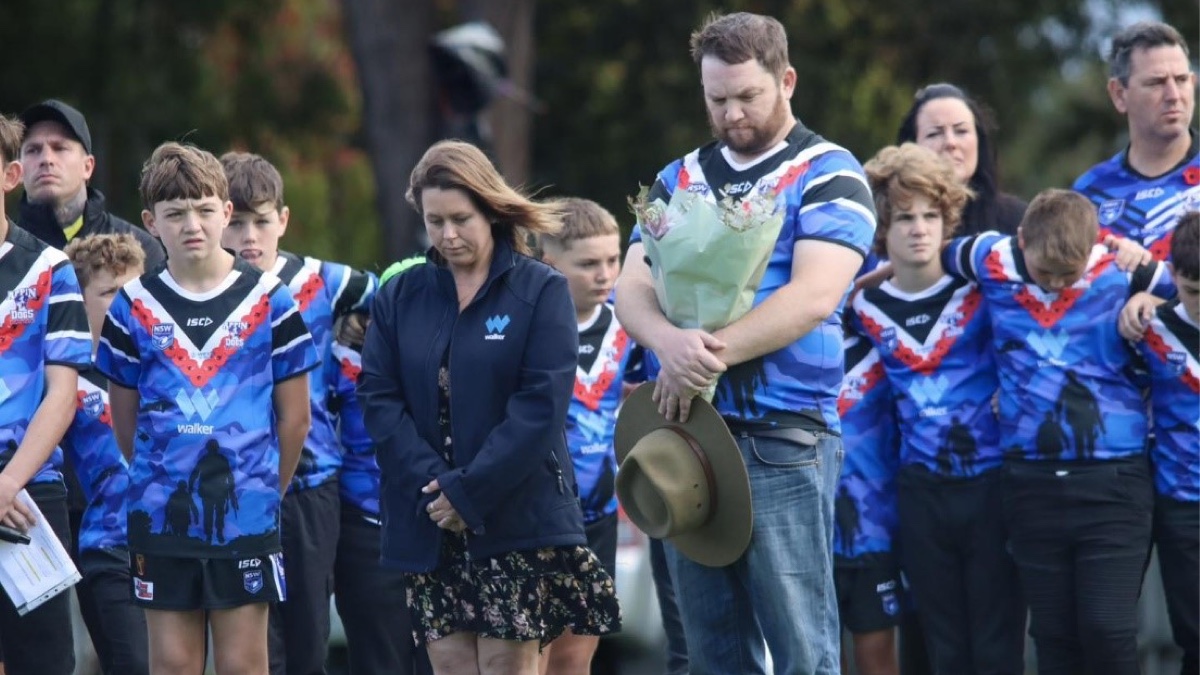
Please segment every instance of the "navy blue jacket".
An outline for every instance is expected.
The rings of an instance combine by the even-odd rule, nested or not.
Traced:
[[[469,305],[459,314],[456,289],[450,270],[431,256],[431,263],[410,268],[385,284],[376,296],[365,341],[358,394],[363,403],[365,425],[376,443],[381,474],[382,558],[386,565],[410,572],[428,572],[437,566],[443,531],[432,522],[424,509],[437,496],[421,494],[421,488],[435,478],[470,530],[469,549],[473,558],[551,546],[586,543],[572,465],[565,442],[565,419],[574,384],[578,345],[577,321],[565,278],[547,265],[515,252],[508,243],[497,239],[488,278]],[[446,463],[435,449],[442,443],[438,422],[438,371],[449,346],[453,465]]]

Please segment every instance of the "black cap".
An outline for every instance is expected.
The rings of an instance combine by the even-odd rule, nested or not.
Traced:
[[[92,154],[92,145],[90,133],[87,123],[83,115],[79,111],[63,102],[55,99],[50,99],[25,109],[20,118],[25,127],[27,133],[32,126],[42,121],[54,121],[64,126],[83,146],[87,154]]]

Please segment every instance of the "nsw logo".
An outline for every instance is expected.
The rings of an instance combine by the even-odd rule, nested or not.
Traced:
[[[510,321],[509,315],[495,315],[487,319],[485,323],[487,333],[484,337],[485,340],[501,340],[505,339],[504,332]]]
[[[104,412],[104,401],[101,392],[93,392],[84,396],[82,400],[82,407],[86,414],[94,418],[98,418],[102,416]]]
[[[152,328],[152,343],[155,348],[159,350],[166,350],[174,343],[174,323],[157,323]]]
[[[1166,355],[1166,360],[1171,372],[1177,376],[1183,375],[1186,369],[1187,359],[1187,353],[1176,351],[1172,351]]]
[[[260,570],[248,570],[243,572],[243,584],[246,591],[251,594],[257,594],[263,589],[263,572]]]
[[[922,408],[938,404],[948,389],[949,383],[945,375],[934,377],[921,378],[909,387],[909,396]]]
[[[1110,225],[1116,221],[1122,214],[1124,209],[1125,203],[1123,199],[1111,199],[1105,201],[1100,205],[1098,210],[1099,222],[1103,225]]]
[[[1064,330],[1058,331],[1048,331],[1040,333],[1032,330],[1027,336],[1027,342],[1042,361],[1052,365],[1066,365],[1062,357],[1069,341],[1069,336]]]
[[[889,352],[894,351],[898,345],[898,341],[896,335],[896,330],[892,327],[888,327],[881,331],[880,336],[880,343],[885,350]]]

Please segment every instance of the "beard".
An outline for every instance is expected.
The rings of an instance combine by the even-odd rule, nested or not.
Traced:
[[[782,131],[791,125],[794,119],[788,102],[784,97],[777,94],[776,102],[771,113],[761,125],[755,126],[727,127],[721,125],[709,115],[709,121],[713,136],[723,143],[732,151],[740,155],[755,156],[763,153],[776,144]]]

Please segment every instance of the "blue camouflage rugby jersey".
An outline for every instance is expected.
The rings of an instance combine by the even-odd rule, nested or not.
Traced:
[[[140,553],[180,557],[241,558],[278,552],[279,448],[273,413],[274,384],[310,371],[321,363],[295,302],[280,280],[239,260],[225,280],[210,292],[194,293],[181,288],[163,267],[127,284],[114,300],[106,318],[97,355],[97,366],[116,384],[140,392],[128,498],[128,532],[130,549]]]
[[[713,141],[662,169],[649,195],[666,203],[677,189],[698,192],[713,200],[729,197],[737,201],[751,194],[782,198],[787,213],[754,300],[755,307],[790,280],[795,244],[807,239],[829,242],[850,248],[866,258],[874,236],[875,220],[873,201],[860,164],[847,150],[826,140],[797,122],[783,143],[748,167],[733,167],[723,154],[723,145]],[[841,311],[845,297],[834,312],[801,339],[775,352],[732,367],[719,378],[713,404],[724,418],[752,426],[817,426],[839,431],[836,402],[843,375]],[[641,226],[634,228],[630,243],[641,242]]]
[[[1150,373],[1153,422],[1156,440],[1152,452],[1156,488],[1159,494],[1179,501],[1200,502],[1200,386],[1200,365],[1197,354],[1200,343],[1200,331],[1177,300],[1159,306],[1139,346]]]
[[[893,543],[898,525],[896,475],[899,465],[899,443],[891,389],[879,354],[868,340],[852,334],[845,337],[846,372],[838,401],[845,451],[844,461],[834,500],[835,512],[834,549],[835,561],[842,566],[864,564],[875,556],[894,553]]]
[[[992,403],[999,383],[992,348],[992,329],[982,293],[976,284],[945,275],[930,287],[915,294],[902,291],[886,280],[880,287],[866,289],[855,297],[852,304],[855,326],[878,350],[895,395],[901,443],[900,457],[902,466],[919,465],[938,475],[965,479],[999,467],[1002,459],[999,444],[999,426]]]
[[[1145,177],[1129,166],[1126,149],[1092,168],[1075,181],[1074,190],[1084,195],[1097,207],[1102,237],[1111,234],[1136,241],[1149,250],[1157,260],[1167,260],[1170,254],[1171,236],[1180,217],[1186,210],[1200,210],[1200,148],[1196,133],[1192,131],[1191,146],[1185,159],[1170,171],[1155,178]]]
[[[617,468],[614,445],[616,414],[622,400],[626,369],[633,349],[633,342],[617,320],[611,304],[600,304],[589,321],[579,325],[579,359],[572,399],[568,408],[566,426],[567,442],[575,473],[585,523],[591,523],[616,512],[615,476]]]
[[[0,247],[0,289],[4,294],[0,309],[0,428],[0,469],[12,458],[26,434],[30,421],[39,407],[46,391],[45,365],[61,365],[83,370],[91,366],[91,337],[76,275],[65,254],[44,244],[22,229],[9,224],[8,233]],[[56,447],[49,458],[31,479],[30,483],[62,482],[62,451]]]
[[[75,473],[86,504],[78,533],[78,546],[80,551],[127,546],[126,527],[126,496],[129,486],[128,465],[117,444],[112,429],[106,378],[93,368],[85,372],[79,377],[76,412],[62,442],[67,461]]]
[[[999,408],[1002,450],[1012,458],[1036,460],[1114,459],[1144,452],[1148,422],[1140,387],[1136,384],[1131,349],[1117,331],[1117,316],[1132,293],[1147,290],[1159,296],[1174,296],[1174,288],[1162,264],[1155,261],[1128,274],[1116,268],[1115,257],[1104,246],[1094,246],[1082,277],[1072,286],[1056,293],[1043,291],[1030,276],[1015,238],[989,233],[953,240],[941,256],[947,272],[978,282],[990,314],[1000,385]]]
[[[380,470],[376,460],[375,446],[365,427],[362,410],[356,394],[356,385],[362,366],[361,355],[359,351],[335,341],[332,345],[332,358],[326,369],[330,380],[337,417],[341,446],[344,452],[339,480],[339,492],[343,502],[376,517],[379,513]]]
[[[280,251],[273,272],[289,289],[311,334],[315,348],[324,362],[330,360],[334,321],[348,313],[367,310],[377,285],[373,275],[356,271],[345,265],[304,257]],[[328,405],[329,390],[325,378],[313,376],[310,380],[311,424],[302,455],[289,489],[293,491],[307,489],[321,485],[335,477],[342,459],[333,418]]]

